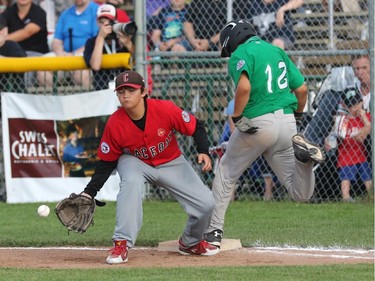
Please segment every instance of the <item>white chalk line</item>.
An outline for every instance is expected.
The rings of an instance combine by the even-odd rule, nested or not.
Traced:
[[[374,260],[374,257],[351,255],[345,254],[347,255],[341,254],[335,254],[323,253],[309,252],[304,249],[299,250],[303,252],[298,252],[292,251],[289,249],[285,249],[284,251],[280,250],[260,249],[255,249],[255,252],[278,254],[292,256],[312,257],[321,258],[319,257],[327,258],[348,259],[359,259],[370,260]],[[370,252],[369,252],[365,254],[370,254]]]
[[[324,248],[309,248],[287,247],[251,247],[249,248],[241,248],[251,252],[258,252],[279,254],[293,256],[316,257],[336,258],[341,259],[354,259],[375,260],[374,258],[375,250],[355,249],[350,249],[334,248],[330,249]],[[3,250],[67,250],[90,251],[108,251],[110,248],[84,247],[0,247],[0,251]],[[157,250],[157,248],[149,247],[135,247],[130,250]]]

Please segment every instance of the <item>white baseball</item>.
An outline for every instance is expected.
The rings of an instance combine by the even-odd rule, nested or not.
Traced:
[[[43,217],[47,217],[48,216],[50,212],[50,208],[46,205],[40,205],[38,208],[37,212],[39,216]]]

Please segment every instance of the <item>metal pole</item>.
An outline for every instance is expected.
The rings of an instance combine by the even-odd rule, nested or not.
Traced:
[[[231,21],[233,18],[233,0],[227,0],[227,22]]]
[[[375,165],[374,139],[375,133],[374,135],[375,115],[374,111],[375,85],[375,48],[375,33],[374,35],[375,21],[374,23],[375,9],[374,0],[368,0],[368,13],[369,27],[368,25],[369,31],[369,46],[370,68],[371,81],[370,102],[370,110],[372,118],[372,131],[371,129],[372,143],[371,142],[372,150],[372,178],[373,183],[374,185]]]
[[[147,33],[146,22],[146,0],[138,0],[134,2],[134,18],[138,28],[136,36],[135,45],[136,43],[135,50],[135,70],[143,76],[146,84],[148,80],[146,68],[147,67],[146,54],[146,43],[147,45],[146,38]]]
[[[329,49],[333,49],[334,47],[334,28],[333,30],[334,22],[333,18],[334,8],[334,0],[329,0],[328,4],[329,18],[328,17],[329,25]]]

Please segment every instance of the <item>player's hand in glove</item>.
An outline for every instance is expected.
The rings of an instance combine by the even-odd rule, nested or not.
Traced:
[[[298,127],[302,126],[303,122],[304,116],[303,112],[298,112],[294,111],[294,115],[296,122],[297,127]]]
[[[96,206],[96,202],[90,195],[86,194],[78,194],[72,193],[69,197],[62,200],[56,205],[55,212],[57,216],[60,221],[69,231],[73,231],[79,233],[84,233],[89,226],[93,224],[93,218]]]
[[[235,125],[239,131],[245,133],[250,134],[254,134],[258,131],[258,127],[253,127],[251,124],[251,120],[241,115],[237,117],[232,117],[232,119]]]

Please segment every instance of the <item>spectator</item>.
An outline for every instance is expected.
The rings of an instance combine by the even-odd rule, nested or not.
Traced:
[[[102,54],[108,54],[124,52],[134,52],[133,39],[129,40],[131,43],[130,50],[121,44],[117,38],[113,27],[117,19],[116,16],[116,11],[115,7],[109,4],[104,4],[99,7],[97,14],[97,23],[99,27],[99,31],[97,35],[87,40],[85,45],[84,54],[84,58],[87,65],[89,67],[93,70],[93,85],[95,90],[107,89],[109,82],[114,81],[115,76],[120,71],[117,69],[101,69],[102,61]],[[128,25],[127,30],[131,32],[130,36],[134,38],[136,31],[136,24],[133,22]]]
[[[370,65],[368,55],[352,56],[352,68],[346,67],[334,68],[322,86],[322,90],[317,97],[318,99],[317,107],[312,117],[305,130],[305,135],[308,140],[323,145],[332,130],[333,120],[336,115],[342,115],[347,110],[342,106],[341,91],[354,85],[358,88],[362,95],[365,111],[369,110],[370,96]],[[316,185],[316,195],[320,198],[324,196],[331,196],[336,199],[340,192],[335,190],[333,194],[327,194],[326,188],[327,182],[331,187],[340,186],[339,176],[337,173],[337,149],[328,150],[327,160],[324,164],[317,167],[315,171],[317,180]],[[366,128],[362,128],[357,132],[365,137],[365,144],[367,149],[368,161],[371,166],[371,134]]]
[[[303,0],[264,0],[260,1],[248,1],[244,10],[248,11],[246,18],[249,18],[257,29],[257,34],[263,39],[283,49],[290,49],[294,46],[295,38],[293,28],[293,23],[291,18],[290,11],[298,8],[302,6],[304,2]]]
[[[95,23],[97,10],[99,6],[95,3],[88,0],[75,0],[75,4],[63,12],[60,16],[58,20],[52,45],[53,53],[47,55],[56,56],[83,56],[84,47],[87,40],[88,39],[97,35],[98,31],[98,27]],[[75,84],[87,89],[90,87],[90,70],[77,70],[72,72],[72,77]],[[38,72],[38,79],[40,84],[52,87],[53,81],[51,72]],[[58,78],[61,79],[61,73]]]
[[[186,37],[190,44],[186,51],[219,51],[219,41],[220,29],[226,24],[227,6],[227,0],[217,0],[213,1],[209,0],[193,0],[190,5],[187,6],[187,11],[184,24],[184,32]]]
[[[370,112],[371,86],[371,78],[370,59],[368,54],[364,55],[352,55],[352,67],[357,80],[357,87],[361,94],[363,102],[363,107],[366,112]],[[372,140],[371,133],[365,129],[361,129],[360,134],[366,135],[365,144],[368,156],[368,161],[372,168]]]
[[[114,246],[106,260],[110,265],[128,262],[128,249],[134,247],[142,222],[142,191],[145,181],[167,189],[183,207],[188,217],[185,229],[179,241],[179,253],[186,255],[213,255],[218,252],[217,248],[210,245],[203,239],[204,232],[208,225],[213,208],[213,201],[212,192],[204,184],[180,151],[175,135],[176,131],[184,135],[193,136],[196,143],[198,152],[197,159],[204,172],[211,170],[211,160],[208,154],[208,141],[206,131],[202,123],[192,115],[184,111],[171,102],[154,99],[148,99],[143,77],[135,71],[126,71],[117,75],[115,90],[121,106],[108,120],[105,127],[98,151],[98,156],[101,160],[98,165],[93,176],[82,194],[94,198],[115,168],[120,176],[120,188],[117,199],[116,227],[112,237]]]
[[[354,201],[350,195],[350,190],[351,182],[356,181],[356,175],[359,174],[368,192],[369,192],[372,186],[372,181],[371,168],[367,160],[367,152],[364,143],[364,135],[359,133],[362,129],[369,131],[371,130],[371,115],[363,109],[363,103],[361,95],[356,88],[350,88],[345,90],[343,101],[349,111],[348,115],[340,116],[337,121],[338,124],[336,133],[340,140],[338,148],[338,158],[337,165],[339,168],[339,173],[341,184],[342,200],[348,202]]]
[[[337,72],[333,81],[329,81],[330,88],[320,93],[321,97],[314,114],[306,129],[305,134],[306,138],[314,142],[323,143],[325,137],[327,137],[332,127],[332,116],[336,115],[337,110],[341,100],[340,91],[335,90],[336,88],[340,88],[337,83],[347,86],[342,88],[347,88],[353,86],[354,83],[362,95],[363,103],[363,107],[368,113],[370,110],[370,97],[371,99],[370,90],[371,79],[370,70],[370,60],[368,54],[364,55],[352,55],[352,66],[354,77],[351,77],[353,73],[347,73],[346,68],[338,69],[333,69],[331,73],[332,74]],[[346,78],[342,82],[342,77]]]
[[[119,22],[123,23],[130,22],[131,20],[127,13],[123,10],[118,7],[118,5],[123,4],[124,1],[122,0],[95,0],[94,2],[98,4],[98,5],[109,4],[114,6],[115,8],[116,6],[116,20]]]
[[[371,93],[370,95],[371,85],[370,64],[370,60],[369,55],[365,54],[367,55],[353,55],[352,58],[352,67],[355,75],[358,80],[357,84],[357,88],[359,89],[362,96],[363,103],[363,107],[368,113],[370,110],[370,101]]]
[[[22,48],[17,42],[11,41],[6,39],[7,33],[6,23],[4,19],[0,17],[0,57],[26,57],[26,53]],[[23,73],[0,73],[0,92],[6,91],[19,92],[25,92],[25,86],[23,77]]]
[[[1,17],[5,18],[8,34],[6,39],[18,42],[28,56],[36,56],[48,53],[49,49],[47,39],[48,34],[47,29],[46,13],[43,9],[32,2],[32,0],[17,0],[14,4],[7,8],[0,16]]]
[[[181,52],[187,51],[185,46],[189,43],[184,39],[183,28],[183,24],[185,17],[186,11],[185,4],[184,0],[170,0],[170,5],[161,9],[159,13],[153,17],[152,27],[152,32],[151,39],[156,50],[164,51]]]

